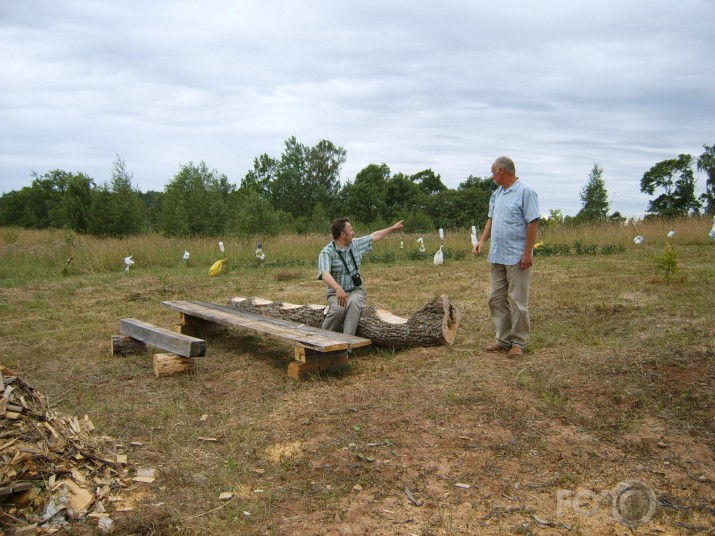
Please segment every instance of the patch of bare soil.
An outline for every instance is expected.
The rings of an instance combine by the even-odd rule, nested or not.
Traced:
[[[300,466],[311,483],[310,494],[284,505],[272,529],[281,534],[631,534],[631,528],[643,527],[647,534],[712,533],[715,516],[713,486],[713,449],[688,436],[672,434],[661,419],[645,421],[616,441],[605,441],[590,432],[546,417],[534,409],[539,404],[519,390],[479,382],[480,359],[474,361],[474,383],[470,390],[444,397],[433,381],[438,370],[427,371],[425,381],[413,386],[423,402],[396,411],[403,376],[397,372],[382,374],[365,385],[359,375],[343,379],[338,404],[348,404],[363,430],[362,439],[326,450],[320,445],[330,437],[319,432],[333,412],[328,408],[315,409],[301,392],[284,407],[302,407],[301,418],[283,434],[314,437],[303,445],[308,462]],[[316,495],[326,496],[325,508],[315,508]],[[510,368],[516,365],[505,361],[501,366]],[[332,498],[336,485],[342,492]]]

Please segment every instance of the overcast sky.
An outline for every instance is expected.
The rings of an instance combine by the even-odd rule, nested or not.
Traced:
[[[341,180],[350,180],[369,163],[386,163],[393,173],[413,174],[430,167],[452,189],[471,175],[487,177],[494,158],[504,153],[514,158],[520,178],[538,189],[542,214],[556,208],[574,216],[582,206],[579,195],[595,162],[601,164],[613,209],[630,216],[644,213],[651,197],[640,193],[640,178],[654,163],[685,153],[700,156],[703,144],[715,144],[715,0],[666,0],[414,1],[166,0],[0,0],[0,193],[31,185],[33,170],[40,174],[56,169],[86,173],[100,185],[110,179],[113,162],[119,154],[140,191],[162,190],[185,163],[203,161],[238,185],[260,153],[279,158],[289,136],[310,147],[325,138],[348,151]],[[705,175],[698,175],[697,193],[704,191]]]

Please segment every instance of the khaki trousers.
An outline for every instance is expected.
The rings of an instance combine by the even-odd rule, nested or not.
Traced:
[[[365,306],[367,302],[367,293],[364,287],[359,287],[348,294],[348,299],[346,307],[339,306],[336,294],[331,288],[327,294],[329,309],[322,325],[322,329],[340,332],[350,335],[355,335],[362,310]]]
[[[515,345],[525,350],[529,339],[530,321],[528,303],[531,274],[531,268],[522,271],[520,264],[511,265],[491,264],[491,285],[488,303],[492,318],[496,326],[496,341],[501,345],[507,348]]]

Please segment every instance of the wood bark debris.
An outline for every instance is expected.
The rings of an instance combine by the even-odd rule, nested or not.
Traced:
[[[427,347],[453,344],[456,338],[461,318],[460,310],[450,303],[447,294],[435,298],[421,309],[407,319],[399,317],[380,307],[368,306],[363,309],[356,336],[371,339],[372,343],[379,346],[396,348],[419,347]],[[321,327],[324,317],[325,306],[316,304],[299,305],[282,302],[276,302],[257,297],[251,298],[233,297],[227,303],[234,308],[259,314],[263,316],[285,319],[315,327]]]
[[[80,520],[93,513],[105,513],[111,494],[115,496],[130,483],[131,464],[125,463],[117,441],[108,436],[98,436],[89,417],[68,416],[50,408],[45,398],[11,370],[0,364],[0,394],[5,403],[0,405],[0,511],[9,515],[0,515],[0,535],[6,528],[17,534],[30,530],[33,525],[60,525],[69,520]]]

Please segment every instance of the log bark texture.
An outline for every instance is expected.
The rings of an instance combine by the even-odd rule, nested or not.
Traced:
[[[371,339],[373,344],[385,347],[403,348],[407,347],[452,345],[455,341],[461,319],[461,312],[449,302],[448,296],[444,294],[432,300],[408,319],[399,317],[383,309],[373,306],[365,307],[362,312],[356,336]],[[228,303],[232,307],[266,316],[285,319],[320,328],[324,318],[323,312],[326,306],[314,304],[300,305],[281,302],[275,302],[260,298],[233,297]]]
[[[127,335],[112,335],[111,339],[112,353],[113,356],[125,356],[137,354],[143,354],[147,352],[146,344]]]

